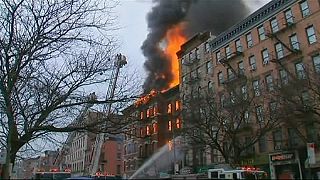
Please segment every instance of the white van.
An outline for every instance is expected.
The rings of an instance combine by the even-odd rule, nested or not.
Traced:
[[[266,179],[267,177],[267,173],[263,171],[253,170],[229,170],[225,171],[224,169],[209,169],[208,172],[208,179],[256,179],[254,180],[262,179]]]

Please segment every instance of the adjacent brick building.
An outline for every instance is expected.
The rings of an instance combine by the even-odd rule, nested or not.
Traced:
[[[278,84],[286,84],[290,77],[289,72],[298,78],[303,78],[306,76],[305,71],[307,69],[318,73],[320,65],[320,1],[314,0],[273,0],[250,15],[242,21],[223,32],[215,37],[205,33],[200,33],[183,45],[178,53],[180,64],[180,91],[182,99],[182,103],[188,101],[193,92],[198,92],[199,88],[218,95],[222,93],[225,89],[225,83],[239,80],[235,74],[242,74],[250,78],[252,87],[248,87],[247,90],[253,90],[255,94],[257,90],[262,89],[271,90],[271,88]],[[320,153],[316,150],[315,156],[315,162],[310,167],[308,164],[307,144],[301,142],[297,136],[293,133],[291,128],[283,125],[275,129],[266,135],[265,140],[254,145],[253,150],[255,155],[248,159],[244,160],[246,164],[258,167],[262,167],[270,173],[271,178],[278,178],[282,172],[287,172],[296,178],[304,177],[310,177],[306,172],[312,172],[314,176],[320,169]],[[308,128],[302,127],[301,132],[306,135],[311,133],[311,141],[318,146],[320,141],[319,128],[316,124]],[[202,157],[206,157],[200,165],[211,163],[220,163],[223,161],[217,152],[212,152],[208,157],[205,152],[202,152]],[[258,119],[262,111],[255,110],[254,119]],[[222,98],[226,98],[221,95],[219,101],[223,102]]]

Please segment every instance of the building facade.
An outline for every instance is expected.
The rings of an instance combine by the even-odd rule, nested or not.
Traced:
[[[306,77],[306,70],[318,73],[320,65],[320,46],[319,42],[320,34],[320,2],[315,0],[273,0],[250,15],[242,21],[215,37],[210,37],[204,34],[199,34],[183,45],[178,53],[180,64],[180,84],[182,103],[186,101],[198,91],[204,88],[214,92],[219,97],[218,101],[223,102],[226,83],[236,83],[240,81],[238,74],[246,76],[250,86],[244,89],[255,96],[262,96],[261,93],[273,91],[277,85],[285,85],[291,76],[301,80]],[[248,165],[261,168],[269,173],[270,177],[274,179],[282,177],[305,178],[315,177],[319,171],[320,159],[319,152],[315,149],[319,144],[319,128],[316,124],[309,127],[298,127],[303,136],[311,136],[303,143],[288,124],[280,123],[278,127],[273,129],[264,136],[264,140],[254,144],[252,148],[254,155],[242,161],[243,165]],[[262,114],[273,102],[269,101],[253,109],[251,115],[257,123]],[[211,163],[224,161],[219,158],[219,153],[211,152]],[[312,165],[310,160],[312,155]]]
[[[130,119],[131,122],[128,127],[124,142],[124,157],[123,168],[125,177],[131,177],[146,161],[149,158],[158,152],[162,148],[168,146],[178,134],[182,124],[180,113],[181,108],[180,107],[179,88],[177,86],[164,92],[156,92],[154,91],[135,102],[135,104],[127,108],[124,112]],[[162,168],[163,164],[152,164],[148,166],[159,166],[155,169],[162,169],[159,171],[173,171],[173,164],[168,161],[172,161],[167,158],[165,167]],[[153,172],[148,175],[151,176],[156,176],[161,172]],[[163,160],[157,159],[158,163]],[[168,147],[165,151],[170,151]]]

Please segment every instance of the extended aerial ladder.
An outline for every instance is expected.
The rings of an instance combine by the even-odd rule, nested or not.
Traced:
[[[119,75],[120,69],[121,68],[126,64],[127,64],[126,57],[121,54],[117,54],[116,57],[115,62],[113,66],[112,74],[110,80],[106,95],[106,101],[110,100],[110,104],[109,102],[106,106],[104,106],[104,114],[107,118],[110,114],[112,105],[111,101],[114,97],[117,81]],[[101,134],[97,134],[95,142],[95,147],[94,147],[90,165],[89,170],[90,175],[93,175],[97,173],[99,164],[99,160],[103,143],[104,143],[105,137],[108,134],[104,133],[99,133]]]

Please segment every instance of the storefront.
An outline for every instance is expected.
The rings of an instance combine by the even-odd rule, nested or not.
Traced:
[[[282,152],[270,154],[269,155],[270,175],[271,179],[302,179],[301,163],[300,162],[299,155],[297,151],[285,151],[287,152]]]

